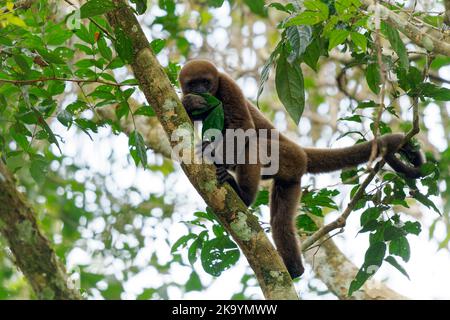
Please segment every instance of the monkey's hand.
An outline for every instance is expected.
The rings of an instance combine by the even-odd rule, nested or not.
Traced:
[[[252,201],[249,201],[245,198],[241,188],[240,187],[233,176],[229,173],[224,165],[216,165],[216,176],[218,181],[220,185],[222,185],[226,183],[229,183],[231,187],[232,187],[242,200],[249,207]]]
[[[196,110],[200,110],[208,107],[207,101],[201,96],[193,94],[186,94],[182,99],[182,103],[184,107],[189,114],[194,111]]]

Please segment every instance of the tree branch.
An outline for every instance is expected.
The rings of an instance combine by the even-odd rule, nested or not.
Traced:
[[[21,194],[16,190],[15,180],[1,160],[0,161],[0,232],[6,239],[15,259],[15,263],[24,274],[39,299],[76,300],[82,299],[79,292],[70,286],[65,269],[58,259],[49,241],[40,230],[34,213]]]
[[[246,207],[238,196],[229,185],[219,186],[216,180],[214,167],[210,165],[182,164],[182,168],[193,185],[216,214],[218,218],[242,250],[255,273],[264,295],[268,299],[298,299],[293,283],[281,259],[259,224],[257,218],[249,213]],[[148,42],[135,16],[122,0],[113,0],[119,9],[109,12],[107,18],[114,30],[120,29],[131,39],[133,54],[132,69],[148,102],[154,109],[165,131],[169,137],[173,135],[177,129],[181,128],[193,133],[192,124],[177,95],[170,83],[167,76],[151,50]],[[171,145],[175,146],[177,142],[173,141]]]
[[[380,14],[380,18],[394,28],[397,29],[410,39],[412,42],[428,51],[438,54],[442,54],[446,56],[450,56],[450,45],[444,37],[444,35],[426,25],[426,24],[420,20],[421,26],[419,27],[412,23],[412,21],[408,15],[404,13],[395,13],[384,6],[374,2],[373,0],[362,0],[363,6],[373,13],[378,5]]]
[[[361,289],[353,293],[351,297],[348,296],[348,289],[352,280],[354,279],[358,271],[358,269],[338,248],[332,239],[329,239],[321,244],[319,250],[308,250],[304,255],[306,262],[312,266],[317,277],[324,282],[328,289],[340,299],[365,300],[404,300],[408,298],[394,291],[381,282],[371,279],[366,282]]]

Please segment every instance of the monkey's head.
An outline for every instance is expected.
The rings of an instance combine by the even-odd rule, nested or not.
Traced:
[[[188,62],[181,70],[179,78],[182,90],[184,95],[191,94],[201,94],[208,93],[212,95],[216,95],[219,85],[219,72],[214,64],[206,60],[199,59],[195,59]]]

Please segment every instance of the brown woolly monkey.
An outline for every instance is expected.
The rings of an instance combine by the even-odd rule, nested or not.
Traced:
[[[292,278],[298,277],[304,272],[294,223],[301,194],[301,177],[306,173],[324,173],[358,165],[368,161],[372,150],[372,141],[361,143],[351,147],[334,149],[303,148],[280,133],[279,138],[279,171],[271,176],[261,176],[262,165],[258,164],[231,164],[217,165],[217,176],[220,183],[228,182],[236,191],[248,207],[254,200],[258,190],[260,179],[273,179],[270,202],[271,222],[273,238],[280,254]],[[180,76],[181,87],[184,95],[182,101],[184,106],[192,120],[205,120],[205,115],[193,115],[194,111],[203,109],[207,106],[205,100],[197,94],[209,93],[222,101],[224,112],[224,129],[256,129],[257,135],[259,129],[276,129],[252,103],[245,98],[242,91],[236,83],[227,75],[218,71],[214,64],[205,60],[194,60],[187,63],[181,71]],[[378,138],[378,155],[383,156],[393,169],[409,178],[420,178],[420,167],[423,163],[422,155],[409,144],[402,146],[404,139],[404,134],[389,134]],[[394,155],[398,152],[402,154],[412,165],[404,163]],[[230,174],[228,170],[235,171],[236,179]]]

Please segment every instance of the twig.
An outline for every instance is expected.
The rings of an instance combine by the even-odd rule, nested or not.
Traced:
[[[105,81],[97,79],[93,80],[89,79],[71,79],[67,78],[51,77],[47,77],[45,78],[34,79],[24,80],[0,79],[0,83],[11,83],[19,85],[23,85],[32,84],[37,82],[56,81],[63,81],[79,83],[99,83],[107,85],[109,85],[117,87],[128,86],[133,86],[129,84],[122,84]]]
[[[354,195],[347,207],[341,215],[336,220],[321,228],[309,238],[305,240],[302,244],[302,251],[304,251],[310,247],[316,242],[324,236],[330,232],[336,229],[345,227],[347,218],[351,213],[355,207],[357,203],[362,197],[364,194],[365,189],[370,183],[376,175],[380,169],[384,166],[386,160],[382,159],[375,166],[370,172],[368,176],[359,187],[357,191]]]

